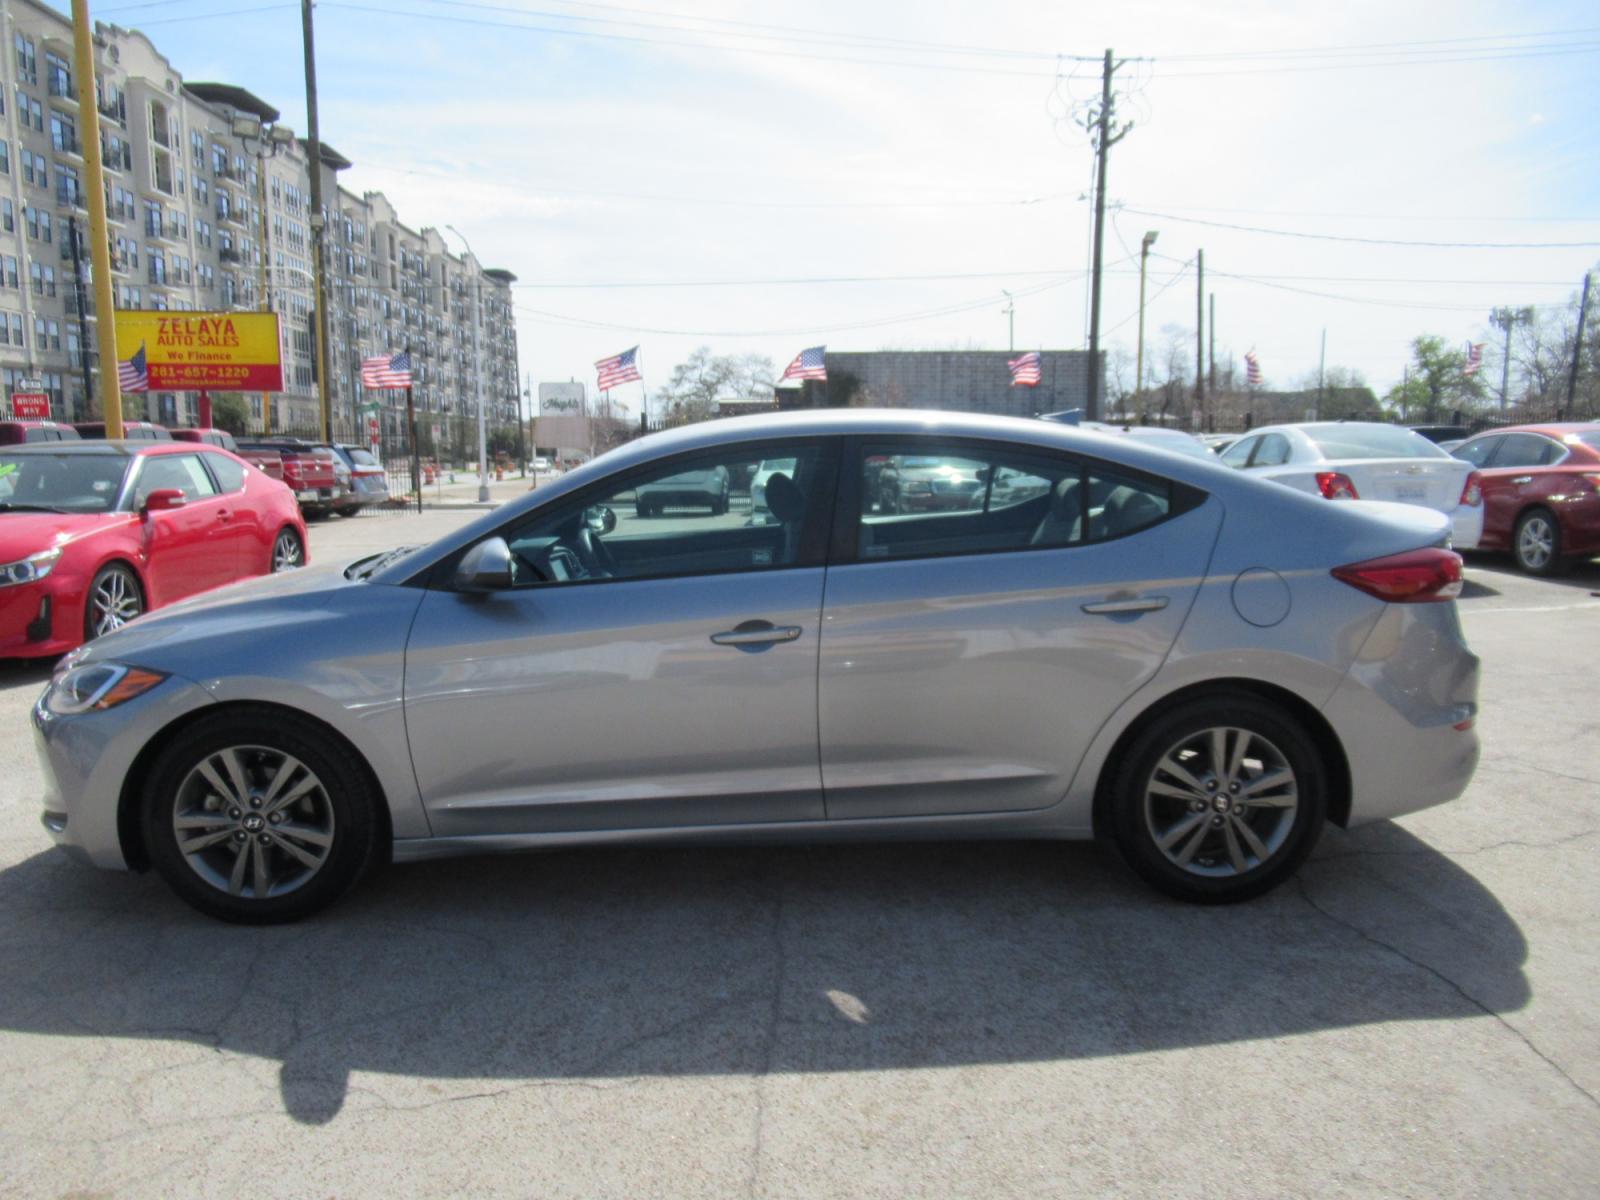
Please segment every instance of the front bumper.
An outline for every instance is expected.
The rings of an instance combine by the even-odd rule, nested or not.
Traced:
[[[123,785],[140,751],[168,725],[216,703],[199,684],[174,675],[146,694],[110,710],[67,716],[53,715],[43,708],[43,694],[32,709],[33,740],[45,786],[42,822],[57,845],[76,858],[104,868],[127,869],[118,826],[118,811]]]
[[[82,592],[63,585],[53,572],[47,579],[0,588],[0,658],[23,657],[53,657],[67,652],[82,641]]]

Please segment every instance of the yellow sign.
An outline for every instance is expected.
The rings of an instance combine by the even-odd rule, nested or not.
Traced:
[[[117,311],[115,323],[118,366],[127,391],[130,379],[144,381],[145,390],[221,390],[282,391],[283,385],[278,314],[268,312],[211,312]]]

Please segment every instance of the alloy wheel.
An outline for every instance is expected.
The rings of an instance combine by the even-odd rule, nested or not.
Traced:
[[[1521,564],[1529,570],[1538,571],[1547,566],[1554,554],[1555,536],[1553,527],[1548,519],[1540,515],[1532,515],[1523,520],[1517,538],[1517,556]]]
[[[274,573],[302,566],[303,558],[301,544],[296,534],[286,529],[280,532],[274,543],[272,554],[271,569]]]
[[[1283,846],[1294,826],[1299,801],[1296,775],[1282,751],[1268,739],[1248,729],[1218,726],[1190,734],[1171,746],[1158,760],[1144,787],[1143,815],[1147,833],[1166,859],[1189,874],[1211,877],[1239,876],[1264,864]]]
[[[93,636],[98,637],[121,627],[142,613],[142,601],[136,584],[125,570],[113,569],[104,573],[95,583],[90,600],[90,620]]]
[[[335,821],[329,794],[316,773],[288,753],[258,745],[234,745],[209,754],[189,770],[178,790],[172,813],[172,825],[176,843],[188,867],[209,886],[230,896],[262,899],[294,893],[315,877],[327,861],[334,845]]]

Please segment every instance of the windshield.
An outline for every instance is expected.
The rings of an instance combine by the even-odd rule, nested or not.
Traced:
[[[1348,460],[1398,458],[1447,458],[1451,456],[1425,438],[1408,429],[1379,425],[1328,425],[1302,425],[1301,430],[1310,437],[1328,460]]]
[[[33,510],[94,513],[111,511],[119,494],[129,459],[119,454],[62,453],[0,454],[0,510],[22,511]]]

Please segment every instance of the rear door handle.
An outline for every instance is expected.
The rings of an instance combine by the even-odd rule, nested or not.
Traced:
[[[718,645],[741,647],[761,646],[792,641],[801,637],[802,629],[798,626],[775,626],[765,621],[746,621],[729,631],[712,634],[709,640]]]
[[[227,521],[231,519],[231,515],[229,511],[224,509],[219,511],[217,515],[219,521]]]
[[[1531,483],[1534,478],[1530,475],[1526,475],[1512,478],[1511,482],[1518,485]]]
[[[1112,615],[1161,610],[1168,606],[1169,598],[1160,596],[1151,596],[1109,600],[1084,604],[1080,607],[1084,613],[1096,615]]]

